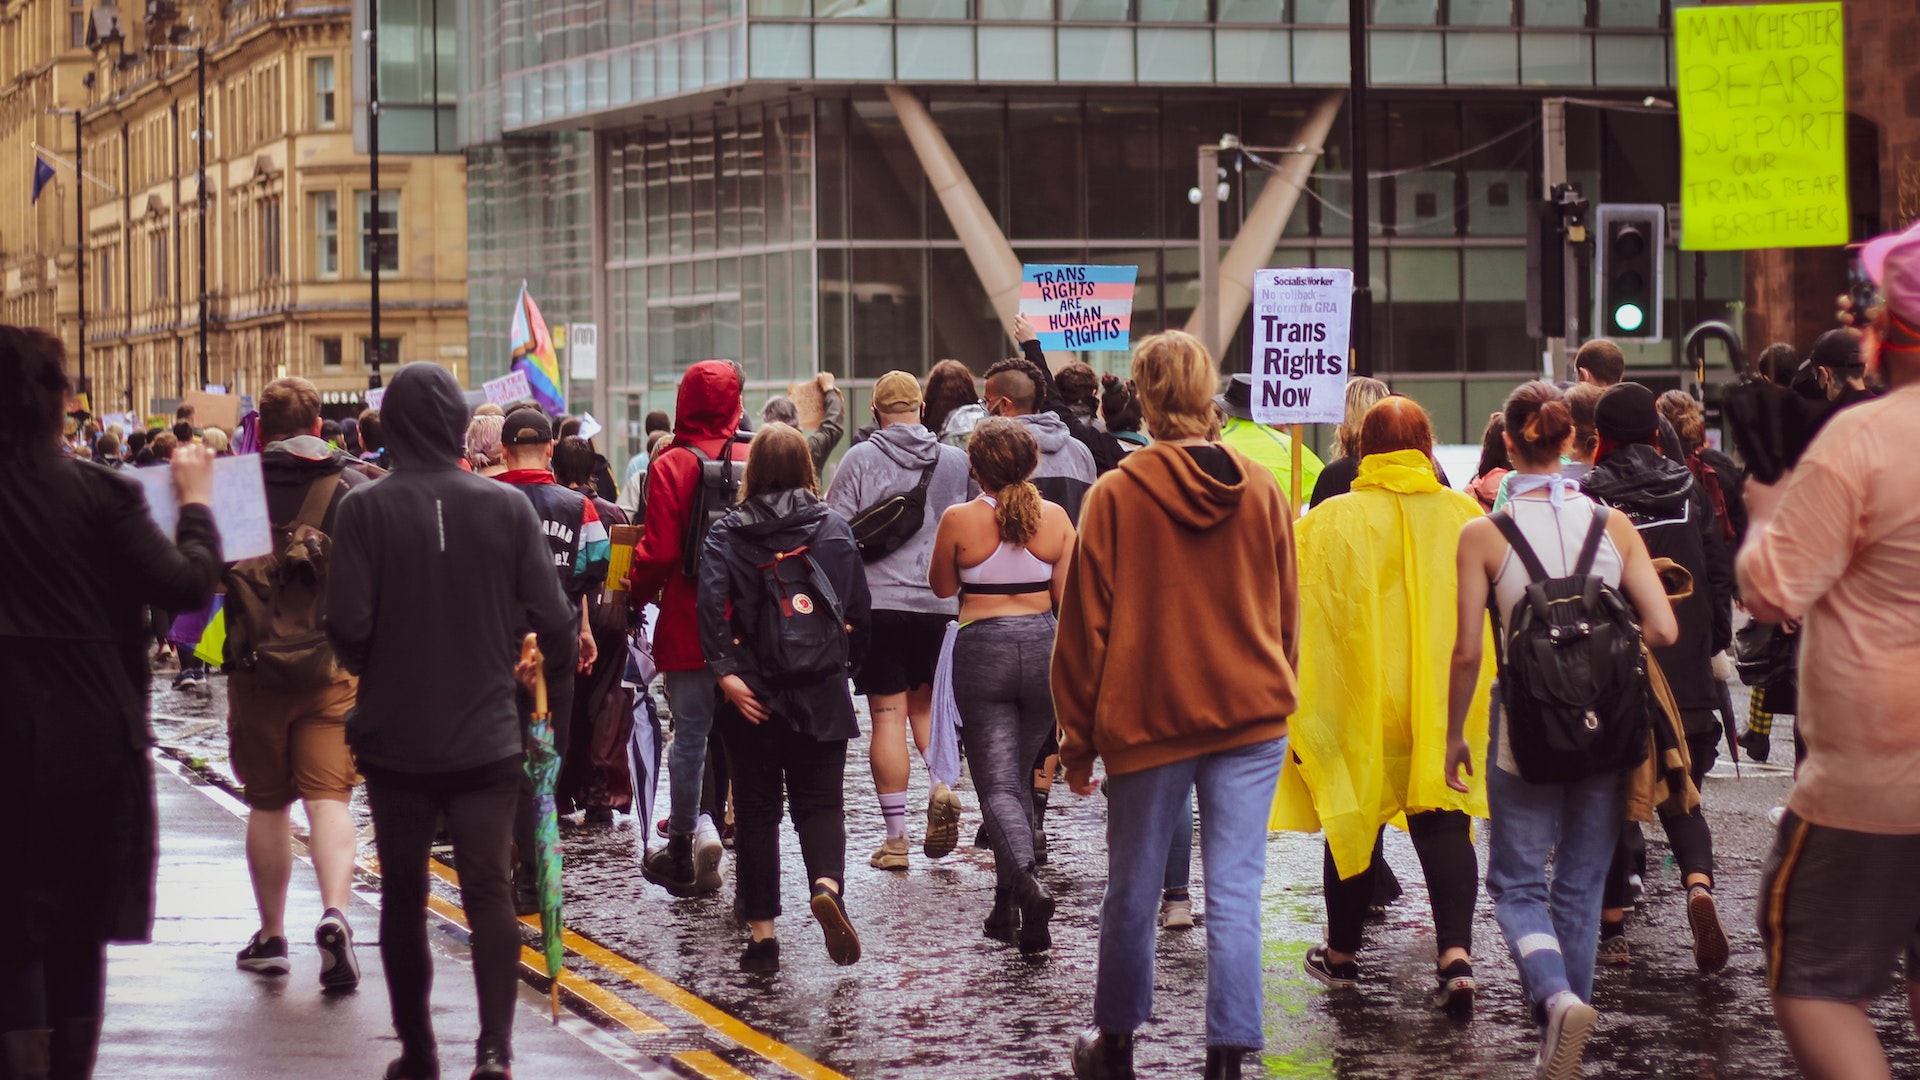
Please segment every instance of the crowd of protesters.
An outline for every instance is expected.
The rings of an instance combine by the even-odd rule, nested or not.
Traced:
[[[46,568],[0,583],[0,669],[22,694],[3,733],[29,777],[5,796],[26,853],[0,899],[18,946],[0,968],[0,1046],[12,1077],[88,1076],[104,1005],[103,946],[151,932],[155,826],[144,758],[149,663],[178,662],[177,689],[225,671],[232,760],[249,809],[246,849],[260,922],[236,964],[261,976],[289,973],[290,805],[303,803],[323,910],[313,932],[323,990],[349,992],[361,980],[347,908],[356,844],[348,800],[365,783],[383,878],[379,944],[400,1049],[387,1080],[438,1077],[425,920],[429,851],[445,831],[471,926],[481,1030],[473,1077],[509,1077],[520,916],[537,910],[533,789],[523,765],[533,682],[544,677],[561,762],[557,807],[591,827],[633,814],[648,849],[637,871],[674,898],[715,894],[732,859],[746,972],[780,970],[780,820],[789,818],[806,868],[808,909],[835,964],[861,960],[856,898],[848,898],[845,776],[865,697],[871,778],[886,834],[870,865],[904,873],[912,864],[907,793],[917,751],[929,778],[920,857],[940,860],[960,844],[968,778],[997,875],[982,932],[1035,956],[1054,940],[1045,814],[1057,776],[1078,796],[1105,794],[1108,854],[1091,1025],[1070,1051],[1078,1078],[1132,1078],[1133,1038],[1152,1013],[1156,934],[1194,925],[1188,887],[1196,821],[1207,910],[1206,1077],[1231,1079],[1263,1044],[1260,899],[1268,829],[1323,833],[1327,940],[1306,953],[1305,971],[1338,993],[1361,985],[1368,911],[1397,889],[1381,853],[1389,824],[1410,832],[1432,903],[1434,1006],[1464,1013],[1477,995],[1472,921],[1482,879],[1471,819],[1491,821],[1484,885],[1539,1030],[1538,1077],[1580,1076],[1599,965],[1632,965],[1625,925],[1646,868],[1640,823],[1659,821],[1679,868],[1696,967],[1716,972],[1730,957],[1702,788],[1724,744],[1766,761],[1774,715],[1794,715],[1798,783],[1782,811],[1757,913],[1776,1016],[1802,1071],[1819,1078],[1889,1075],[1866,1005],[1889,987],[1900,951],[1915,963],[1919,664],[1920,490],[1901,455],[1920,433],[1920,232],[1870,243],[1862,259],[1886,302],[1814,341],[1804,360],[1776,344],[1755,365],[1774,392],[1822,404],[1825,425],[1794,467],[1765,482],[1713,443],[1699,399],[1636,384],[1617,345],[1596,339],[1577,352],[1574,384],[1524,383],[1487,422],[1475,471],[1455,488],[1438,464],[1428,413],[1374,378],[1352,378],[1328,463],[1251,417],[1251,385],[1180,331],[1144,338],[1125,377],[1048,357],[1024,317],[1011,326],[1017,354],[974,372],[957,360],[876,379],[850,449],[845,392],[821,374],[806,431],[796,397],[775,396],[750,421],[738,364],[694,363],[619,475],[578,426],[533,405],[472,407],[450,373],[428,363],[400,368],[376,409],[334,423],[305,379],[273,381],[235,431],[175,420],[129,431],[75,410],[57,338],[0,326],[0,543],[10,565]],[[259,452],[274,551],[225,563],[209,507],[215,456]],[[122,470],[167,465],[181,511],[174,537],[161,535]],[[657,729],[656,674],[672,721],[664,765],[630,748]],[[1753,699],[1741,733],[1727,687],[1736,657]],[[648,781],[665,772],[667,813],[656,844]],[[1303,513],[1286,495],[1297,469],[1312,503]],[[73,801],[52,793],[81,785],[116,797]]]

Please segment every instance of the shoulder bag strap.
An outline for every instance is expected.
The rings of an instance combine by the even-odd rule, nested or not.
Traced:
[[[918,482],[913,490],[916,497],[924,500],[924,496],[930,485],[931,480],[939,464],[939,458],[937,454],[935,461],[924,469]]]
[[[304,523],[315,529],[322,529],[326,513],[332,503],[335,493],[343,482],[339,473],[314,480],[309,487],[299,510],[289,526]]]
[[[1503,511],[1489,515],[1490,519],[1507,540],[1529,575],[1530,582],[1537,583],[1548,579],[1549,575],[1532,547],[1510,513]]]

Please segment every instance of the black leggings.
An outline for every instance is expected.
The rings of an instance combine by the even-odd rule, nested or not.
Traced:
[[[1436,811],[1408,815],[1408,828],[1427,883],[1435,928],[1437,952],[1459,947],[1471,952],[1473,915],[1478,893],[1478,865],[1467,814],[1456,811]],[[1377,854],[1368,869],[1349,879],[1340,879],[1329,847],[1325,856],[1323,875],[1329,925],[1328,944],[1334,951],[1357,954],[1363,943],[1364,922],[1370,905],[1374,902],[1376,869],[1384,865]]]
[[[1659,817],[1683,881],[1688,874],[1703,874],[1712,882],[1715,868],[1712,835],[1701,805],[1677,816],[1661,810]],[[1629,893],[1628,878],[1636,863],[1644,869],[1644,853],[1636,861],[1625,836],[1635,830],[1623,829],[1623,839],[1617,847],[1603,892],[1603,907],[1610,909],[1624,908]],[[1698,789],[1716,761],[1722,733],[1716,729],[1686,735],[1691,764],[1690,776]]]
[[[105,943],[90,940],[54,944],[42,955],[18,956],[0,963],[0,1032],[45,1029],[81,1019],[97,1024],[104,1006]]]
[[[405,1055],[414,1062],[437,1056],[429,1003],[434,969],[427,936],[428,859],[437,821],[442,814],[452,838],[464,909],[469,925],[480,1020],[479,1048],[494,1048],[509,1056],[521,941],[511,895],[511,845],[516,806],[524,774],[519,756],[496,764],[452,774],[408,775],[364,768],[381,872],[380,952],[388,987],[392,1019]]]
[[[750,723],[730,704],[722,701],[715,712],[715,732],[727,746],[733,772],[736,825],[735,882],[743,913],[748,920],[772,920],[781,913],[779,829],[784,803],[797,833],[809,885],[824,877],[844,889],[846,850],[844,787],[847,740],[821,741],[796,731],[777,714],[759,724]]]

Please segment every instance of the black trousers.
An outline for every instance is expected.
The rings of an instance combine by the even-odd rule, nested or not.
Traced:
[[[1408,828],[1428,886],[1438,952],[1457,947],[1471,951],[1473,914],[1479,887],[1477,855],[1471,842],[1470,821],[1466,814],[1456,811],[1438,811],[1408,815]],[[1375,858],[1367,870],[1349,879],[1340,879],[1329,847],[1325,855],[1323,879],[1328,915],[1328,943],[1332,950],[1355,954],[1362,947],[1365,918],[1375,896],[1375,876],[1383,864],[1377,843]]]
[[[846,853],[844,782],[847,740],[821,741],[796,731],[778,715],[754,725],[723,699],[716,708],[715,730],[727,747],[735,812],[735,884],[743,915],[750,920],[772,920],[781,913],[779,828],[783,810],[790,815],[799,840],[809,884],[824,877],[844,888]]]
[[[1712,881],[1715,867],[1712,835],[1701,805],[1679,816],[1661,811],[1659,817],[1683,880],[1690,874],[1704,874]],[[1630,830],[1623,829],[1623,841],[1616,849],[1603,893],[1603,907],[1614,909],[1624,907],[1629,892],[1628,877],[1637,862],[1644,867],[1644,854],[1637,861],[1624,838]],[[1696,787],[1700,787],[1717,759],[1723,732],[1716,730],[1690,733],[1686,736],[1691,763],[1690,775]]]
[[[511,896],[512,831],[524,773],[519,757],[479,768],[451,774],[398,774],[364,767],[381,871],[380,953],[388,986],[392,1019],[406,1057],[416,1060],[437,1056],[428,1003],[434,974],[427,935],[428,860],[437,822],[443,814],[451,835],[465,913],[472,931],[471,946],[480,1019],[479,1046],[509,1054],[521,940]]]

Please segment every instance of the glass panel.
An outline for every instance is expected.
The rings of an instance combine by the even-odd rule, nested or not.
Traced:
[[[977,376],[1007,352],[1006,336],[970,262],[963,251],[949,249],[928,251],[929,275],[927,301],[932,360],[955,358],[968,366]],[[1136,320],[1140,308],[1136,295]]]
[[[1059,80],[1063,82],[1128,82],[1134,78],[1134,51],[1133,30],[1129,28],[1063,28],[1059,32]]]
[[[739,259],[739,275],[741,339],[740,355],[743,365],[752,370],[768,371],[771,377],[780,378],[797,374],[786,370],[775,372],[769,366],[769,354],[766,346],[767,332],[766,291],[763,279],[763,260],[758,255]],[[792,362],[788,350],[780,349],[775,357],[783,368]]]
[[[1055,68],[1054,33],[1052,28],[1024,28],[982,26],[977,29],[978,53],[978,78],[982,81],[1043,82],[1053,81]],[[1048,4],[1049,0],[1019,0],[1026,3]],[[997,0],[982,0],[983,8]]]
[[[1089,237],[1097,238],[1156,238],[1155,191],[1160,172],[1157,158],[1159,106],[1151,101],[1129,102],[1115,100],[1091,102],[1086,109]]]
[[[1197,150],[1202,145],[1217,144],[1222,134],[1239,131],[1238,109],[1232,101],[1169,103],[1163,107],[1161,157],[1168,180],[1160,199],[1167,238],[1193,240],[1198,238],[1198,211],[1188,195],[1196,180]],[[1231,236],[1240,217],[1239,188],[1230,170],[1226,178],[1229,184],[1228,198],[1220,203],[1220,236],[1224,239]],[[1230,155],[1222,155],[1222,164],[1230,167]]]
[[[1411,398],[1428,412],[1436,443],[1462,443],[1466,441],[1462,383],[1454,380],[1410,379],[1403,380],[1388,378],[1393,391]],[[1479,433],[1477,429],[1474,433],[1476,443]]]
[[[1126,21],[1129,17],[1130,0],[1059,0],[1059,18],[1063,21]]]
[[[1450,0],[1448,7],[1448,23],[1454,26],[1509,26],[1513,24],[1514,0]]]
[[[891,0],[815,0],[815,16],[822,18],[846,17],[851,18],[883,18],[891,15]]]
[[[1186,30],[1143,28],[1136,31],[1139,81],[1157,83],[1209,83],[1213,81],[1213,32],[1206,30]]]
[[[1614,27],[1656,29],[1660,28],[1661,0],[1607,0],[1597,6],[1597,25],[1603,28]]]
[[[1597,34],[1594,39],[1596,84],[1603,86],[1665,87],[1667,83],[1666,68],[1666,38],[1662,36]]]
[[[1465,297],[1464,312],[1466,343],[1465,366],[1468,371],[1525,371],[1537,367],[1536,344],[1525,332],[1526,252],[1522,249],[1469,248],[1465,250]]]
[[[856,79],[889,80],[893,78],[893,40],[890,28],[880,25],[837,25],[815,24],[815,76],[822,79]]]
[[[1456,235],[1457,227],[1456,165],[1450,164],[1403,173],[1392,178],[1395,235]],[[1400,106],[1390,109],[1387,120],[1388,165],[1394,172],[1452,156],[1461,150],[1455,106]]]
[[[846,185],[846,102],[838,99],[817,102],[816,114],[819,141],[818,212],[819,236],[824,239],[842,239],[847,236]],[[795,206],[797,221],[799,208]]]
[[[1545,34],[1529,33],[1522,35],[1522,81],[1524,85],[1587,86],[1592,84],[1591,55],[1588,39],[1581,34]]]
[[[1373,0],[1372,24],[1381,26],[1392,25],[1413,25],[1428,26],[1437,24],[1439,13],[1439,0]]]
[[[738,249],[741,241],[741,199],[739,130],[732,115],[721,117],[716,133],[719,168],[717,185],[719,230],[717,247],[721,250]]]
[[[898,76],[904,80],[933,81],[971,81],[974,77],[974,33],[971,28],[955,26],[916,26],[900,25],[895,31],[898,54]],[[959,0],[959,4],[964,14],[965,0]]]
[[[803,24],[780,24],[754,23],[749,26],[749,50],[751,75],[757,79],[810,79],[812,75],[812,39],[810,28]]]
[[[1217,0],[1215,19],[1221,23],[1243,23],[1270,24],[1282,21],[1284,12],[1284,0]]]
[[[980,0],[980,18],[984,20],[1047,20],[1053,17],[1052,0]]]
[[[850,236],[856,239],[918,240],[924,237],[924,175],[896,113],[887,101],[862,100],[851,103],[847,141],[850,205],[859,209],[850,215]]]
[[[1010,235],[1017,238],[1077,237],[1083,235],[1083,190],[1079,167],[1081,127],[1079,103],[1018,103],[1009,106],[1011,191],[1018,195],[1011,200]]]
[[[937,99],[929,104],[931,114],[994,220],[1002,223],[1007,219],[1003,202],[1005,157],[1004,106],[998,102],[943,101]],[[929,235],[939,239],[953,238],[955,234],[944,210],[936,205],[929,208]]]
[[[761,114],[756,108],[745,111],[739,122],[741,172],[740,187],[742,242],[744,246],[754,247],[766,243],[767,203],[768,199],[767,166],[764,131]]]
[[[1118,250],[1093,249],[1087,253],[1086,262],[1091,265],[1128,266],[1136,268],[1137,273],[1130,342],[1137,342],[1163,328],[1160,311],[1160,249]],[[1126,377],[1130,372],[1130,349],[1083,351],[1078,357],[1101,373],[1113,373]]]
[[[1294,0],[1294,22],[1304,24],[1335,24],[1345,26],[1351,21],[1348,0]]]
[[[922,250],[858,249],[851,252],[851,320],[853,339],[853,378],[875,378],[891,370],[923,371],[926,367],[922,323],[925,288]]]
[[[379,193],[379,211],[377,225],[379,236],[380,266],[383,273],[399,271],[399,191],[383,188]],[[356,192],[358,214],[361,232],[360,255],[360,273],[371,274],[374,233],[376,225],[370,193],[366,191]]]
[[[1291,33],[1284,30],[1257,30],[1249,28],[1219,29],[1214,35],[1216,81],[1222,83],[1283,84],[1292,82]]]
[[[1446,77],[1449,85],[1515,85],[1518,78],[1518,37],[1511,33],[1454,33],[1446,36]]]
[[[750,16],[792,17],[807,17],[811,15],[811,0],[749,0],[748,9]]]
[[[820,249],[817,253],[819,269],[819,292],[818,296],[820,368],[842,378],[851,377],[848,362],[847,321],[849,310],[850,290],[847,278],[848,253],[842,250]],[[800,304],[795,304],[795,312],[799,310]]]
[[[1464,141],[1469,147],[1500,139],[1463,160],[1467,189],[1467,234],[1475,236],[1524,236],[1526,232],[1525,205],[1533,190],[1532,169],[1539,155],[1537,129],[1529,125],[1534,116],[1527,107],[1472,103],[1464,106]]]
[[[1139,21],[1144,22],[1173,22],[1206,23],[1208,19],[1208,0],[1139,0]]]
[[[1523,0],[1523,24],[1529,27],[1580,27],[1586,25],[1586,0]]]
[[[900,18],[948,19],[963,20],[969,17],[969,0],[897,0],[896,7]]]
[[[1403,84],[1437,84],[1443,81],[1443,35],[1437,32],[1375,31],[1370,34],[1370,74],[1374,83],[1386,85]]]
[[[315,273],[324,278],[336,277],[339,272],[338,217],[338,198],[335,192],[324,192],[313,195],[313,211],[316,233],[315,258]]]
[[[1349,81],[1349,40],[1345,30],[1295,30],[1293,34],[1293,59],[1294,81],[1300,84],[1347,85]]]
[[[1461,323],[1459,250],[1452,249],[1421,249],[1395,248],[1390,252],[1391,362],[1392,371],[1459,371],[1459,332]]]

